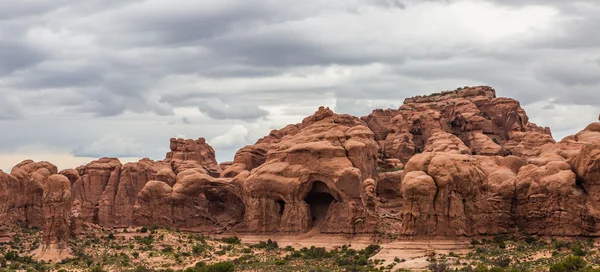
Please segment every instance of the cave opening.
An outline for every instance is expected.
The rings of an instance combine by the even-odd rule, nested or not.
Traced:
[[[285,208],[285,201],[283,200],[277,200],[277,204],[279,205],[279,215],[282,216],[284,212]]]
[[[310,208],[310,213],[312,218],[312,222],[313,226],[317,225],[323,221],[324,221],[327,216],[328,212],[330,206],[335,200],[326,184],[322,182],[318,181],[313,183],[311,190],[304,200],[308,204]]]
[[[242,221],[245,214],[245,206],[242,200],[234,194],[226,190],[216,188],[212,188],[205,191],[204,193],[207,203],[207,215],[215,222],[222,224],[236,224]]]

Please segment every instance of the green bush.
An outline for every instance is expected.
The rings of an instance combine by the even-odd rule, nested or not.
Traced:
[[[221,238],[221,242],[223,242],[229,244],[241,244],[241,240],[236,236],[232,236],[234,237],[225,237]]]
[[[195,265],[194,267],[190,267],[184,270],[184,272],[230,272],[234,271],[234,265],[232,262],[226,261],[228,262],[222,262],[210,265],[206,265],[204,262],[200,262]]]
[[[13,261],[18,259],[19,256],[17,252],[13,251],[7,251],[9,252],[5,253],[4,258],[9,261]]]
[[[95,266],[91,268],[90,271],[91,272],[107,272],[102,268],[104,267],[99,266]]]
[[[433,272],[446,272],[451,270],[449,265],[445,262],[433,262],[428,265],[428,269]]]
[[[587,262],[581,257],[577,256],[569,256],[565,258],[560,262],[556,263],[550,267],[550,272],[574,272],[581,271],[587,266]]]
[[[512,260],[511,259],[509,256],[500,256],[493,260],[494,265],[499,266],[497,267],[507,268],[510,264]]]

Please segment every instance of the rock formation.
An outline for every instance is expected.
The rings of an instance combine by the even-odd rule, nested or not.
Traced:
[[[194,141],[190,139],[185,140],[172,138],[170,141],[170,146],[171,152],[167,153],[165,161],[171,163],[176,174],[190,168],[201,167],[205,169],[210,176],[218,177],[222,171],[220,166],[217,163],[214,149],[206,143],[205,138],[200,138]],[[185,162],[194,162],[198,163],[190,167],[185,167]]]
[[[362,184],[364,180],[376,178],[377,146],[372,132],[361,119],[347,115],[334,114],[330,109],[321,107],[314,115],[304,119],[298,132],[282,137],[267,154],[266,162],[253,170],[245,180],[243,186],[246,197],[246,230],[256,232],[276,231],[289,232],[304,232],[315,226],[323,232],[340,233],[369,232],[370,221],[365,221],[365,208],[361,200],[363,189]]]
[[[31,160],[27,160],[18,164],[12,168],[11,173],[19,182],[19,194],[15,194],[17,205],[14,210],[18,222],[27,226],[41,228],[44,223],[44,214],[42,210],[42,201],[44,189],[44,185],[49,176],[58,173],[57,167],[49,162],[35,162]]]
[[[193,231],[214,232],[273,232],[302,233],[310,231],[341,234],[372,233],[391,233],[400,235],[455,236],[496,235],[520,231],[527,234],[600,236],[600,123],[592,123],[579,133],[555,143],[549,129],[532,124],[517,100],[497,97],[495,90],[485,85],[407,99],[399,109],[377,110],[362,118],[336,113],[323,106],[302,121],[271,132],[253,144],[239,149],[232,162],[217,164],[214,150],[202,137],[196,140],[172,139],[165,159],[160,161],[146,159],[123,165],[117,158],[103,158],[77,168],[58,172],[55,166],[47,162],[24,161],[13,168],[10,175],[0,171],[0,238],[7,235],[9,226],[16,224],[44,228],[44,245],[63,248],[69,233],[76,236],[84,233],[82,224],[96,224],[108,228],[155,225]]]
[[[43,213],[44,221],[42,242],[40,246],[34,253],[35,258],[41,260],[47,260],[56,261],[61,260],[70,256],[70,250],[68,247],[68,242],[70,234],[71,198],[71,183],[67,177],[59,174],[49,176],[44,186],[43,195]]]

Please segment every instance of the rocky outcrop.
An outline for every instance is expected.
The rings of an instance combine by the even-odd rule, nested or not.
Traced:
[[[196,162],[196,165],[205,169],[207,173],[214,177],[218,177],[222,172],[221,168],[217,163],[214,150],[211,146],[207,144],[205,138],[200,138],[196,140],[189,139],[188,140],[171,138],[170,143],[170,147],[171,151],[167,153],[165,162],[171,163],[174,172],[177,173],[193,167],[181,167],[187,162]]]
[[[171,188],[165,182],[157,181],[149,181],[141,191],[134,207],[134,224],[139,225],[149,225],[156,224],[196,231],[219,231],[230,230],[240,224],[246,211],[238,183],[229,179],[220,179],[214,178],[201,171],[190,169],[180,173],[177,177],[177,183]]]
[[[522,157],[534,157],[540,155],[542,146],[554,143],[549,129],[539,127],[529,121],[525,112],[520,106],[519,102],[513,99],[497,97],[495,90],[487,86],[460,88],[454,91],[444,92],[427,96],[419,96],[405,99],[404,104],[397,110],[377,110],[368,116],[362,117],[375,134],[380,146],[380,155],[382,159],[389,158],[396,158],[405,163],[414,155],[424,151],[425,146],[430,137],[439,132],[446,132],[456,135],[471,151],[475,155],[516,155]]]
[[[19,182],[18,194],[15,194],[17,205],[13,211],[16,212],[16,218],[18,222],[27,226],[41,228],[44,223],[44,219],[42,207],[42,201],[44,190],[44,185],[49,176],[58,173],[57,167],[49,162],[35,162],[31,160],[27,160],[18,164],[12,168],[11,173]]]
[[[0,170],[0,239],[10,237],[10,226],[15,222],[22,219],[22,215],[19,215],[20,206],[19,202],[21,198],[19,195],[21,194],[19,181],[14,176],[7,174]]]
[[[39,260],[47,260],[56,261],[64,259],[70,256],[70,249],[68,245],[70,234],[71,198],[71,183],[67,177],[63,175],[56,174],[49,177],[44,187],[43,198],[43,211],[44,221],[42,241],[40,247],[34,253],[34,257]]]
[[[99,224],[106,227],[126,227],[132,225],[133,207],[136,202],[138,194],[149,180],[158,180],[171,186],[175,183],[176,177],[172,170],[169,162],[158,162],[147,159],[143,159],[138,162],[122,165],[118,159],[110,158],[105,158],[92,162],[80,168],[81,175],[73,184],[73,212],[84,221]]]
[[[106,189],[109,184],[113,187],[119,181],[122,164],[117,158],[103,158],[98,160],[91,162],[85,166],[78,168],[80,176],[75,182],[72,187],[73,207],[80,215],[83,220],[92,223],[101,223],[99,210],[100,204],[100,200]]]
[[[600,123],[593,123],[577,134],[555,142],[549,130],[531,123],[517,100],[496,97],[495,89],[480,85],[432,95],[408,98],[399,109],[377,110],[362,118],[334,113],[331,109],[322,107],[302,121],[271,132],[252,145],[245,146],[237,152],[232,162],[217,164],[214,149],[202,138],[195,140],[171,139],[170,151],[162,162],[147,159],[125,164],[114,158],[102,158],[79,168],[63,170],[58,176],[56,166],[46,162],[24,161],[13,168],[10,175],[0,172],[0,239],[11,224],[44,227],[44,241],[54,245],[64,244],[66,233],[76,236],[84,234],[83,224],[96,224],[108,228],[155,225],[199,232],[277,232],[294,233],[313,232],[346,234],[371,233],[448,237],[504,234],[519,231],[527,234],[600,236]],[[67,202],[66,190],[71,192],[72,200]],[[49,216],[55,219],[50,226],[46,226]]]
[[[374,223],[366,219],[365,208],[361,199],[364,189],[362,185],[365,180],[376,178],[377,156],[377,145],[372,132],[360,119],[347,115],[334,114],[330,109],[321,107],[315,114],[304,119],[298,132],[282,138],[267,155],[266,162],[253,170],[243,183],[243,189],[246,195],[246,231],[261,232],[269,231],[298,232],[307,231],[312,228],[317,228],[322,232],[344,233],[367,232]]]

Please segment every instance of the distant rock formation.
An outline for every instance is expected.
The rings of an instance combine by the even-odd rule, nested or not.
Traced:
[[[82,224],[97,224],[106,228],[155,225],[193,231],[267,233],[271,232],[300,233],[311,231],[340,234],[366,233],[449,237],[504,234],[518,232],[541,235],[600,236],[600,122],[591,124],[578,133],[555,143],[549,129],[532,124],[517,100],[498,97],[491,87],[477,86],[426,96],[407,98],[399,109],[377,110],[362,118],[336,113],[323,106],[302,121],[271,132],[253,144],[239,149],[232,162],[217,164],[214,150],[202,137],[196,140],[170,139],[170,150],[163,161],[146,159],[123,165],[117,158],[103,158],[77,168],[59,171],[49,162],[24,161],[13,168],[10,175],[0,171],[0,239],[9,235],[13,224],[44,228],[43,248],[64,248],[68,237],[84,234]]]

